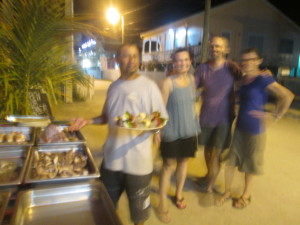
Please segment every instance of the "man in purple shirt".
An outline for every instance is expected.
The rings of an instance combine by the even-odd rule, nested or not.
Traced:
[[[233,62],[226,59],[226,56],[229,52],[228,41],[225,37],[216,36],[211,39],[210,46],[210,54],[211,58],[205,63],[199,65],[195,73],[196,87],[201,89],[202,103],[200,115],[200,122],[201,130],[200,143],[204,145],[204,149],[205,159],[208,171],[203,183],[201,185],[201,191],[212,192],[214,184],[220,169],[221,154],[223,150],[229,147],[231,136],[231,126],[235,116],[234,111],[234,83],[242,77],[242,73],[238,66]]]

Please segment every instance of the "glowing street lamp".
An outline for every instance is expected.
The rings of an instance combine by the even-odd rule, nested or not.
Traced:
[[[106,15],[107,19],[111,24],[116,25],[120,19],[121,17],[121,27],[122,39],[122,43],[124,43],[124,17],[120,14],[116,8],[111,7],[111,8],[108,9]]]

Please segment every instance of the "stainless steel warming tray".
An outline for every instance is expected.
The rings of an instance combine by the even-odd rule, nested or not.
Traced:
[[[28,190],[19,193],[17,197],[13,215],[11,221],[11,225],[58,225],[62,224],[67,225],[122,225],[109,198],[106,190],[101,182],[97,181],[97,182],[74,184],[61,186],[53,185],[49,187]]]
[[[96,165],[92,155],[88,147],[84,143],[79,145],[61,145],[43,146],[33,147],[32,150],[31,155],[26,172],[24,182],[27,183],[37,183],[41,184],[50,183],[54,183],[70,181],[74,181],[87,180],[97,178],[100,176],[99,171]],[[55,171],[61,171],[62,169],[59,163],[62,162],[58,160],[59,164],[51,163],[53,169],[51,171],[58,175],[52,176],[52,175],[47,177],[43,176],[37,175],[37,168],[38,168],[35,155],[39,154],[40,157],[42,153],[50,154],[54,155],[58,155],[60,157],[70,151],[73,150],[76,156],[80,155],[86,158],[86,164],[84,167],[85,173],[79,173],[81,174],[74,173],[70,175],[65,176],[61,176]],[[75,168],[75,163],[70,165],[66,165],[73,170],[73,165]]]
[[[22,183],[30,156],[30,148],[32,147],[26,146],[15,146],[17,147],[12,147],[0,148],[0,168],[1,166],[0,173],[0,187],[5,187],[18,185]]]
[[[0,224],[2,224],[3,218],[4,218],[6,209],[9,202],[9,199],[11,195],[11,192],[0,192]]]
[[[42,138],[42,132],[44,132],[45,128],[46,127],[40,128],[38,129],[36,137],[36,141],[37,145],[47,146],[54,145],[62,145],[79,144],[86,143],[86,140],[82,133],[80,131],[76,131],[72,132],[67,131],[68,125],[56,125],[58,129],[62,132],[63,132],[67,139],[67,141],[56,142],[46,143]]]
[[[36,128],[32,127],[20,126],[3,126],[5,127],[0,127],[0,133],[1,137],[0,144],[0,148],[3,147],[18,146],[22,145],[27,146],[31,146],[34,144],[36,133]],[[25,136],[25,141],[21,141],[17,142],[16,141],[13,136],[14,136],[14,132],[18,132],[24,134]],[[5,135],[9,135],[10,133],[11,137],[11,141],[9,143],[6,139]],[[4,137],[2,137],[2,136],[4,133]]]
[[[22,116],[12,115],[8,115],[7,117],[6,115],[6,120],[9,122],[17,123],[20,126],[39,127],[43,127],[48,125],[51,121],[49,117],[39,116]]]

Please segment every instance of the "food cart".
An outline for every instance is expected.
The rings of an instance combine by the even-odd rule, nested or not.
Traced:
[[[0,133],[2,137],[0,144],[0,224],[7,225],[25,225],[48,224],[81,225],[85,224],[94,225],[117,225],[121,224],[106,190],[103,185],[99,180],[100,175],[91,153],[86,143],[86,140],[80,131],[74,132],[68,132],[66,124],[55,125],[55,129],[57,129],[64,134],[57,139],[49,140],[42,137],[47,130],[45,118],[28,118],[24,117],[18,121],[8,122],[4,124],[0,124]],[[16,135],[22,135],[22,139],[17,139]]]

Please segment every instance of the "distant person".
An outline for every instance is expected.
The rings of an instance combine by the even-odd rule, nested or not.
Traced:
[[[220,169],[221,155],[224,149],[228,148],[231,140],[231,128],[235,115],[234,111],[235,103],[234,92],[235,82],[242,78],[242,73],[238,65],[235,63],[226,59],[226,56],[229,52],[228,40],[224,37],[216,36],[211,39],[209,48],[210,58],[207,62],[199,65],[196,70],[195,75],[196,85],[201,91],[202,102],[200,114],[200,120],[201,132],[200,143],[204,145],[204,150],[205,160],[208,172],[203,180],[200,184],[201,191],[212,192],[214,184]]]
[[[265,146],[265,120],[271,118],[277,122],[287,111],[294,97],[294,95],[287,89],[276,82],[273,77],[262,73],[259,67],[263,60],[256,49],[251,48],[243,51],[241,58],[241,64],[242,70],[245,74],[242,80],[239,92],[240,98],[240,107],[233,139],[226,163],[225,174],[225,192],[222,197],[217,203],[218,205],[222,205],[226,200],[231,198],[231,185],[234,173],[234,168],[238,167],[239,171],[245,173],[245,184],[243,192],[239,199],[233,202],[233,207],[238,208],[244,208],[250,203],[254,176],[262,174],[263,170],[263,158]],[[263,112],[267,97],[267,92],[271,93],[277,98],[276,108],[273,114]]]
[[[150,212],[150,184],[153,167],[152,154],[152,132],[127,130],[116,126],[115,118],[122,115],[126,112],[136,115],[142,112],[149,114],[155,111],[161,112],[161,116],[167,118],[167,113],[160,91],[155,83],[137,72],[140,64],[139,57],[139,51],[136,45],[130,44],[124,44],[118,49],[117,56],[117,62],[119,63],[121,74],[120,78],[111,84],[108,90],[106,100],[101,115],[92,119],[76,118],[69,129],[72,130],[77,130],[88,124],[108,124],[109,131],[108,136],[103,148],[104,154],[103,162],[100,169],[101,175],[101,180],[104,184],[115,206],[116,206],[119,199],[123,191],[126,190],[129,203],[131,218],[134,223],[141,225],[148,219]]]
[[[191,65],[190,55],[187,49],[181,48],[174,52],[173,57],[173,68],[174,74],[163,81],[162,86],[162,93],[163,99],[166,105],[169,116],[169,120],[166,126],[162,131],[161,136],[161,143],[160,148],[163,161],[159,185],[159,194],[160,198],[159,211],[160,219],[167,224],[171,220],[168,209],[167,198],[167,193],[170,186],[170,179],[173,172],[173,165],[177,163],[175,172],[176,184],[176,192],[174,198],[174,203],[178,209],[182,209],[186,208],[187,204],[182,193],[186,177],[188,158],[194,156],[197,149],[197,137],[200,129],[195,108],[196,99],[195,88],[195,83],[193,75],[188,73]]]

